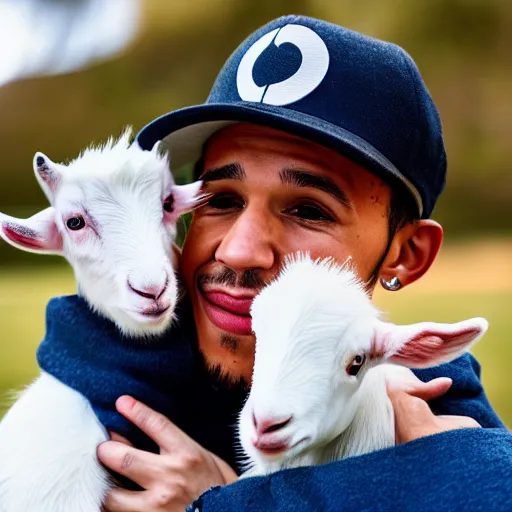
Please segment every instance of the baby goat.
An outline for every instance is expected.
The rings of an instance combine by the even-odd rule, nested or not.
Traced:
[[[257,339],[252,388],[239,418],[239,435],[242,447],[250,459],[245,477],[266,474],[285,468],[320,464],[389,447],[395,444],[394,417],[392,407],[386,391],[386,381],[392,379],[410,379],[413,373],[405,367],[422,368],[450,361],[460,355],[488,329],[487,320],[477,318],[454,324],[421,323],[401,327],[381,320],[378,310],[371,302],[362,283],[347,264],[339,267],[330,260],[312,260],[306,255],[288,260],[279,277],[256,297],[252,305],[252,325]]]
[[[175,239],[177,219],[182,214],[199,206],[202,200],[200,181],[186,186],[175,185],[165,157],[159,154],[156,146],[152,151],[143,151],[135,144],[129,146],[129,129],[116,141],[111,139],[102,147],[88,149],[68,165],[56,164],[40,152],[34,158],[35,175],[52,206],[24,221],[0,214],[0,236],[15,247],[32,252],[61,254],[74,268],[79,293],[98,313],[114,322],[126,337],[142,337],[146,346],[151,343],[151,337],[163,333],[171,323],[178,296],[172,245]],[[109,437],[87,400],[79,393],[43,371],[36,381],[22,394],[0,423],[0,512],[99,512],[110,483],[106,470],[97,462],[96,448]]]

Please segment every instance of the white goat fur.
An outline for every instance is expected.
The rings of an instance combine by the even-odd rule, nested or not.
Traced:
[[[395,438],[393,409],[386,390],[386,381],[417,379],[405,366],[425,367],[450,361],[461,354],[487,330],[487,321],[480,318],[454,324],[421,323],[409,326],[397,326],[380,320],[380,312],[371,302],[363,284],[356,276],[348,263],[338,267],[330,259],[314,261],[307,256],[300,255],[289,259],[279,277],[256,297],[252,306],[252,324],[256,337],[256,353],[251,391],[239,418],[239,437],[243,450],[248,457],[246,477],[264,474],[287,468],[326,463],[343,458],[362,454],[394,445]],[[258,435],[252,418],[293,419],[282,428],[263,434],[270,443],[285,443],[289,448],[278,453],[263,452],[255,447],[254,442]],[[349,375],[346,369],[356,355],[364,355],[367,359],[356,376]]]
[[[177,295],[176,277],[174,273],[172,244],[175,238],[177,217],[199,205],[200,182],[180,187],[174,184],[166,159],[156,148],[149,152],[129,143],[129,129],[116,141],[110,139],[104,146],[87,150],[67,166],[56,164],[40,153],[33,158],[36,175],[52,206],[27,220],[16,219],[0,214],[0,235],[13,246],[33,252],[62,254],[72,264],[80,293],[95,310],[113,321],[126,335],[146,337],[145,342],[151,342],[149,335],[160,334],[172,321]],[[111,483],[107,473],[96,459],[96,447],[109,436],[97,419],[88,401],[81,395],[43,371],[40,376],[25,390],[0,423],[0,512],[98,512]],[[139,290],[164,290],[156,302],[130,291],[128,281]],[[85,218],[86,227],[78,232],[66,229],[66,219],[78,216]],[[144,316],[143,312],[159,306],[170,308],[158,317]],[[172,193],[174,209],[171,213],[164,211],[163,203]]]

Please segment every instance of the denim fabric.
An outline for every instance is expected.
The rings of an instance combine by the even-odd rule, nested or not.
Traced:
[[[206,448],[213,451],[231,464],[235,466],[234,426],[245,396],[241,391],[229,392],[204,373],[195,343],[195,327],[190,306],[184,303],[178,307],[176,313],[179,319],[174,328],[160,338],[150,341],[128,339],[121,334],[113,323],[94,313],[83,299],[77,296],[67,296],[51,299],[47,307],[46,319],[47,327],[46,335],[37,352],[37,359],[41,368],[87,398],[101,423],[107,428],[124,436],[141,449],[157,452],[158,446],[115,410],[115,401],[120,395],[129,394],[170,419]]]
[[[430,512],[512,512],[512,436],[504,429],[465,429],[440,434],[420,439],[392,448],[320,466],[285,470],[269,476],[245,479],[225,487],[215,487],[203,494],[186,512]]]

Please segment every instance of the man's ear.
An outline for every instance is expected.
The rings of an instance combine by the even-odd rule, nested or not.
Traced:
[[[423,368],[437,365],[451,361],[465,352],[484,335],[488,328],[488,322],[482,318],[475,318],[452,324],[442,324],[431,322],[426,322],[409,325],[399,326],[386,322],[378,321],[375,328],[374,338],[372,343],[371,358],[384,358],[390,362],[413,368]]]
[[[396,233],[378,276],[386,282],[397,276],[403,287],[421,278],[429,269],[437,256],[443,240],[443,230],[439,223],[432,220],[419,220],[406,225]]]
[[[0,213],[0,235],[6,242],[15,247],[22,250],[35,253],[50,254],[62,254],[63,244],[61,235],[55,222],[55,209],[50,207],[27,219],[19,219],[5,215]]]

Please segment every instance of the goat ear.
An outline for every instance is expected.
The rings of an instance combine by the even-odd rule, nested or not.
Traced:
[[[13,246],[22,250],[35,253],[50,254],[62,254],[63,242],[55,221],[55,209],[50,207],[27,219],[19,219],[5,215],[0,213],[0,237]]]
[[[382,357],[394,363],[413,368],[423,368],[451,361],[469,349],[488,329],[488,321],[482,318],[475,318],[452,324],[442,324],[427,322],[404,326],[398,326],[390,323],[380,322],[377,327],[371,353],[373,357]]]
[[[173,198],[173,213],[177,216],[187,213],[205,204],[210,197],[210,194],[202,194],[202,181],[197,181],[187,185],[173,185],[171,189],[171,194]]]
[[[171,166],[171,154],[169,146],[165,142],[160,140],[155,143],[150,151],[154,154],[164,158],[167,164],[167,167],[170,168]]]
[[[161,153],[163,150],[161,147],[162,142],[159,139],[153,146],[151,150],[152,153],[161,154]]]
[[[37,152],[34,157],[33,162],[34,171],[37,179],[43,191],[52,205],[53,203],[54,195],[61,180],[62,176],[61,170],[62,166],[51,161],[47,156],[40,152]]]

